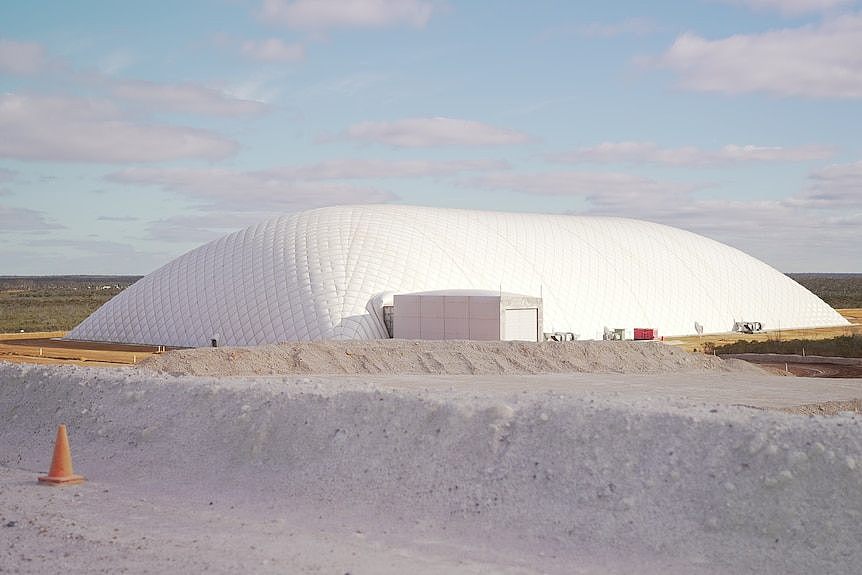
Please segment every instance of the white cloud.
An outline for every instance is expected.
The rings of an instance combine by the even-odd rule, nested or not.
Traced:
[[[120,251],[133,250],[129,245],[107,240],[93,239],[52,238],[36,239],[25,242],[25,246],[62,248],[76,250],[92,255],[115,255],[118,251],[119,247]]]
[[[833,152],[830,148],[821,146],[803,146],[790,148],[747,145],[731,145],[724,146],[720,151],[714,153],[717,162],[728,161],[732,162],[743,161],[774,162],[794,162],[820,160],[830,157]]]
[[[584,208],[574,213],[643,219],[690,230],[737,247],[785,271],[848,271],[862,266],[862,252],[858,248],[862,218],[862,195],[858,191],[862,182],[862,162],[826,168],[811,175],[811,187],[805,194],[786,200],[731,200],[697,197],[707,190],[707,186],[690,183],[664,182],[629,174],[593,172],[553,172],[526,174],[496,173],[477,177],[464,183],[481,188],[510,190],[540,196],[565,196],[584,201]]]
[[[259,13],[263,19],[270,22],[284,24],[295,29],[321,30],[333,28],[380,27],[403,25],[419,28],[424,27],[430,19],[434,10],[434,4],[420,0],[265,0]]]
[[[245,213],[243,221],[251,223],[275,211],[290,211],[333,204],[386,202],[397,200],[397,195],[373,186],[357,186],[343,180],[351,180],[436,177],[491,170],[506,170],[509,164],[499,161],[436,161],[419,160],[389,161],[347,159],[300,166],[290,166],[257,171],[240,171],[221,169],[180,169],[130,168],[107,175],[107,180],[124,184],[156,186],[201,203],[208,213],[196,215],[194,219],[173,217],[155,222],[149,227],[153,237],[170,236],[175,241],[212,238],[216,230],[237,228],[237,217],[219,215],[222,209]],[[183,233],[183,226],[188,226],[189,233]]]
[[[130,67],[135,61],[134,57],[126,50],[117,50],[106,54],[102,57],[99,63],[99,70],[104,74],[110,76],[116,75]]]
[[[19,273],[26,274],[131,274],[145,273],[163,264],[172,254],[145,252],[127,243],[96,239],[54,238],[22,242],[21,246],[13,252],[0,252],[0,258]]]
[[[788,16],[810,13],[816,13],[827,12],[853,5],[856,0],[724,0],[725,3],[741,5],[746,6],[752,9],[762,11],[775,11]]]
[[[353,98],[374,88],[378,88],[389,79],[386,75],[378,72],[363,72],[351,72],[346,75],[301,87],[297,92],[304,98],[314,100],[325,98]]]
[[[0,168],[0,183],[10,182],[16,179],[18,174],[16,171]]]
[[[694,184],[671,182],[663,182],[630,174],[606,172],[568,172],[516,173],[499,172],[476,177],[464,183],[486,189],[502,189],[534,195],[545,196],[566,196],[583,198],[593,206],[611,210],[617,207],[629,207],[640,204],[653,205],[659,199],[667,199],[676,201],[702,186]]]
[[[300,44],[286,44],[282,40],[275,38],[264,39],[266,40],[254,41],[247,41],[243,44],[241,49],[243,54],[255,59],[270,62],[293,62],[302,60],[305,55],[304,47]]]
[[[290,211],[327,205],[350,203],[373,203],[395,200],[396,196],[388,191],[371,188],[361,188],[338,182],[298,180],[290,174],[284,175],[272,170],[245,172],[221,169],[164,169],[131,168],[106,176],[109,181],[132,184],[157,186],[203,202],[203,208],[216,209]]]
[[[99,221],[124,222],[129,222],[136,221],[140,220],[140,218],[132,216],[100,216],[96,219]]]
[[[705,166],[741,162],[794,162],[825,159],[833,153],[830,149],[822,146],[780,147],[771,147],[748,145],[727,145],[717,150],[705,150],[692,146],[673,148],[663,148],[652,142],[625,141],[627,142],[604,142],[596,146],[583,148],[571,152],[554,155],[549,159],[570,163],[647,163],[677,166]]]
[[[62,226],[48,221],[43,213],[32,209],[13,207],[0,204],[0,233],[5,232],[24,232],[49,230],[61,228]]]
[[[778,200],[734,200],[689,198],[684,201],[661,201],[654,204],[642,203],[630,207],[622,205],[609,210],[598,207],[588,211],[593,214],[635,217],[687,229],[733,246],[765,261],[783,271],[851,271],[862,265],[862,253],[857,249],[861,219],[859,212],[855,216],[832,212],[807,209]]]
[[[127,81],[113,85],[112,90],[117,97],[151,107],[158,111],[165,111],[217,116],[244,116],[257,114],[266,110],[266,105],[261,102],[236,98],[219,91],[191,84],[163,84],[141,81]]]
[[[269,109],[269,104],[278,99],[281,92],[278,79],[271,77],[261,77],[257,78],[246,78],[242,80],[231,84],[226,87],[231,94],[240,99],[259,102]]]
[[[221,237],[231,232],[260,222],[273,216],[272,212],[240,212],[232,211],[228,212],[211,211],[203,213],[190,215],[174,216],[154,221],[147,226],[147,237],[154,240],[179,243],[192,243],[201,244]]]
[[[856,209],[860,211],[855,215],[862,218],[862,161],[848,164],[837,164],[829,166],[813,173],[809,177],[809,184],[805,192],[790,199],[788,205],[798,205],[804,208],[816,208],[838,210]],[[862,226],[859,233],[862,242]]]
[[[475,146],[507,145],[527,142],[530,138],[525,134],[507,129],[492,126],[475,121],[440,117],[432,118],[411,118],[390,122],[364,122],[350,126],[344,134],[349,139],[369,141],[397,147]]]
[[[44,68],[47,62],[45,50],[41,45],[33,43],[18,42],[0,38],[0,72],[23,75],[29,75],[38,73]]]
[[[816,98],[862,98],[862,14],[855,13],[828,19],[821,24],[775,30],[757,34],[737,35],[717,40],[709,40],[692,33],[682,34],[665,53],[652,62],[659,67],[672,70],[679,75],[681,86],[690,90],[729,93],[764,92],[785,96],[798,96]]]
[[[187,158],[221,159],[233,154],[238,147],[236,143],[211,132],[197,129],[154,124],[139,124],[128,121],[114,104],[101,100],[92,100],[64,97],[23,96],[12,94],[2,94],[0,100],[0,157],[28,160],[101,162],[153,162]]]
[[[277,168],[271,171],[287,178],[309,180],[366,179],[375,179],[421,177],[436,177],[447,176],[465,172],[469,172],[506,169],[509,165],[502,161],[477,160],[473,161],[448,161],[406,160],[398,161],[345,159],[347,160],[333,160],[311,165],[285,168]]]

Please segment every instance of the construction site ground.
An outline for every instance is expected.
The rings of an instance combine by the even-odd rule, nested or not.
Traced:
[[[66,332],[36,332],[25,333],[0,334],[0,360],[18,363],[29,363],[49,365],[64,364],[73,364],[100,367],[116,367],[122,365],[132,365],[151,355],[159,352],[159,346],[61,340]]]
[[[862,308],[837,309],[837,311],[851,323],[847,326],[820,328],[773,330],[750,334],[731,332],[719,334],[706,334],[699,336],[676,337],[664,340],[668,344],[677,346],[690,351],[704,351],[709,347],[716,347],[734,343],[739,340],[753,341],[796,340],[814,340],[862,334]],[[749,358],[744,358],[776,373],[801,377],[862,378],[862,365],[846,364],[837,364],[826,362],[816,364],[809,361],[793,361],[792,359],[779,361],[769,361],[768,354],[761,354],[764,358],[756,360]],[[805,353],[803,348],[799,354]]]
[[[139,345],[62,340],[66,332],[38,332],[34,333],[22,333],[0,334],[0,360],[19,363],[48,364],[70,364],[112,367],[134,364],[162,350],[177,349],[170,347],[166,348],[153,345]],[[845,335],[862,334],[862,308],[837,310],[851,323],[847,326],[827,328],[773,330],[752,334],[728,333],[697,336],[676,337],[664,340],[666,344],[677,346],[690,351],[703,351],[706,345],[718,346],[735,342],[741,339],[758,341],[800,339],[825,339]],[[809,363],[797,365],[787,361],[787,371],[793,375],[820,377],[862,377],[859,366],[826,365],[817,367]],[[781,365],[769,366],[784,370],[784,361]]]
[[[765,363],[757,362],[757,365],[771,370],[775,372],[790,372],[787,374],[802,377],[850,378],[862,378],[862,364],[856,365],[838,365],[826,363],[797,363],[791,362]]]
[[[862,334],[862,308],[837,309],[843,317],[849,321],[851,325],[822,328],[790,329],[782,329],[768,330],[752,334],[733,332],[676,337],[663,340],[669,344],[683,347],[690,351],[702,351],[705,345],[720,346],[733,343],[739,340],[754,341],[787,340],[801,339],[806,340],[826,339],[857,334]]]

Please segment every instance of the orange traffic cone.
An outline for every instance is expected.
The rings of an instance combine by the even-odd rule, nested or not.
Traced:
[[[82,483],[85,479],[83,476],[75,475],[73,471],[71,456],[66,428],[62,423],[58,429],[51,467],[48,475],[38,477],[38,481],[46,484],[55,486]]]

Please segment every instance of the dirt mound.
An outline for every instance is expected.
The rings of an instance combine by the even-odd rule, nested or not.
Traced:
[[[220,376],[233,375],[323,374],[368,375],[419,374],[464,375],[528,374],[585,372],[594,373],[662,373],[692,370],[747,371],[762,373],[760,369],[745,362],[686,352],[657,342],[498,342],[378,340],[364,341],[299,342],[253,347],[202,348],[172,351],[151,357],[137,364],[140,369],[166,374]]]
[[[856,400],[838,401],[829,401],[810,404],[806,404],[782,409],[780,410],[790,413],[804,415],[824,415],[859,414],[862,410],[862,399],[854,399]]]

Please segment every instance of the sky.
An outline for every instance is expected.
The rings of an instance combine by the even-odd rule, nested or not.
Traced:
[[[674,2],[579,2],[568,0],[358,0],[4,1],[0,14],[0,275],[146,274],[201,244],[273,216],[323,206],[380,202],[457,208],[630,217],[680,227],[739,248],[784,272],[862,272],[862,0],[694,0]]]

